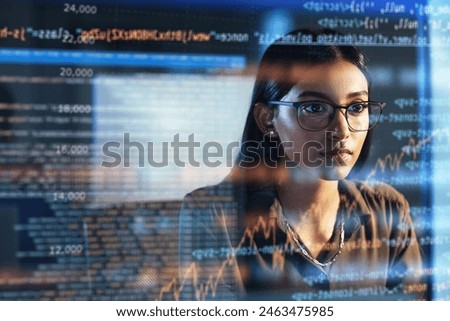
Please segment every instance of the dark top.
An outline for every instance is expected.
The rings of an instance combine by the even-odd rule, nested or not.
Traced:
[[[342,224],[344,219],[344,244],[341,252],[330,266],[322,267],[314,263],[301,252],[278,220],[282,208],[273,187],[250,189],[243,185],[226,182],[198,189],[186,195],[180,214],[179,237],[179,260],[181,289],[180,298],[194,300],[234,300],[238,299],[259,300],[410,300],[423,298],[426,285],[421,280],[421,252],[413,228],[408,204],[403,195],[390,186],[383,184],[370,185],[365,183],[344,180],[339,183],[340,205],[334,231],[330,240],[317,257],[320,262],[327,262],[339,249]]]

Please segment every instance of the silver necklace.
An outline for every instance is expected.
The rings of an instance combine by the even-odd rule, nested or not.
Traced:
[[[311,255],[306,248],[302,243],[299,236],[298,235],[291,227],[284,216],[283,214],[283,219],[286,227],[291,236],[298,247],[305,257],[315,264],[322,267],[326,267],[329,266],[335,262],[338,256],[341,252],[344,245],[344,241],[345,231],[344,227],[345,223],[343,219],[342,221],[340,233],[340,239],[339,248],[338,250],[328,262],[323,263],[312,257]]]

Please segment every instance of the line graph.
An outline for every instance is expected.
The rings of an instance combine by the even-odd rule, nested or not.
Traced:
[[[256,246],[255,241],[255,235],[261,235],[266,241],[271,240],[272,245],[276,245],[276,238],[277,218],[271,217],[266,221],[263,216],[258,216],[256,224],[252,227],[247,227],[244,232],[237,246],[233,248],[230,254],[219,265],[216,271],[207,276],[207,282],[201,283],[199,280],[200,273],[199,268],[195,262],[191,263],[181,276],[181,280],[174,278],[167,284],[162,287],[157,300],[162,300],[166,294],[172,294],[175,301],[179,300],[182,292],[185,288],[188,282],[192,280],[192,284],[194,291],[194,295],[197,300],[205,300],[208,295],[215,297],[219,286],[224,277],[227,267],[232,267],[235,263],[237,254],[242,247],[252,247]],[[284,266],[285,256],[286,252],[294,252],[293,240],[288,236],[286,242],[280,247],[273,247],[277,250],[273,250],[273,266],[277,269],[283,270]],[[221,213],[221,217],[224,218],[224,213]]]
[[[431,134],[421,139],[417,139],[410,137],[407,144],[401,148],[401,151],[396,153],[390,153],[381,158],[378,158],[371,170],[365,179],[369,179],[374,178],[378,171],[380,171],[383,173],[388,169],[393,172],[399,170],[406,156],[411,156],[413,160],[418,159],[419,155],[422,151],[422,149],[431,143],[433,139],[445,137],[447,140],[447,144],[450,144],[450,130],[446,128],[434,130]]]

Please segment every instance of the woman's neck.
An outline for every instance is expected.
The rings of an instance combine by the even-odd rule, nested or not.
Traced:
[[[313,211],[316,215],[320,216],[331,208],[336,207],[339,203],[338,181],[336,180],[331,181],[319,179],[314,180],[310,179],[293,179],[287,177],[276,184],[278,194],[283,207],[290,211],[294,211],[300,214]]]
[[[288,177],[277,185],[278,196],[283,209],[283,214],[286,220],[292,228],[296,231],[310,251],[313,256],[318,255],[322,247],[330,238],[333,232],[340,201],[338,189],[338,181],[328,181],[319,179],[315,180],[309,180],[301,179],[293,180]]]

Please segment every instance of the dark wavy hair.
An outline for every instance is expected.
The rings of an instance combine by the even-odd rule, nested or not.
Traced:
[[[295,83],[287,77],[289,69],[296,64],[308,64],[313,65],[336,62],[340,60],[345,60],[355,65],[364,75],[367,79],[370,99],[371,86],[372,82],[367,66],[367,60],[363,53],[356,47],[352,45],[341,45],[332,43],[318,44],[317,40],[320,35],[336,35],[336,31],[328,30],[311,31],[307,30],[296,30],[286,35],[294,37],[300,34],[310,36],[311,44],[285,43],[286,36],[276,41],[267,48],[262,57],[259,65],[250,105],[242,137],[240,151],[235,161],[235,167],[248,168],[255,165],[253,160],[264,161],[266,165],[276,166],[283,152],[279,139],[272,139],[259,129],[253,115],[253,111],[256,103],[266,103],[281,100],[291,90]],[[362,166],[368,157],[371,143],[372,131],[368,131],[361,153],[352,171],[357,172]]]

